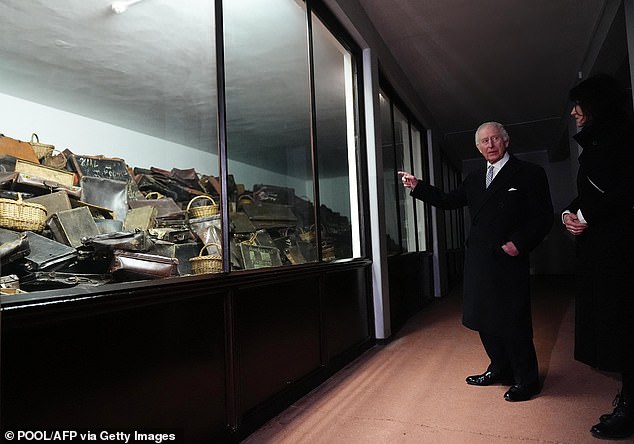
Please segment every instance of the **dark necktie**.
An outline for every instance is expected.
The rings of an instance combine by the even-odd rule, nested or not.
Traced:
[[[488,167],[488,168],[486,176],[486,181],[485,185],[487,189],[491,183],[493,179],[493,175],[494,169],[493,165],[492,165]]]

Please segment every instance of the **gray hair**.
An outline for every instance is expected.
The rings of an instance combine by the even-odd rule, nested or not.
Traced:
[[[475,133],[475,142],[476,146],[479,145],[479,134],[482,128],[486,127],[487,126],[492,126],[498,129],[500,132],[504,141],[508,141],[509,137],[508,133],[502,124],[497,122],[491,121],[490,122],[486,122],[481,124],[477,129]]]

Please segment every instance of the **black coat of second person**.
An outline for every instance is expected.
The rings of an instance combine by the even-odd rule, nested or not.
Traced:
[[[634,364],[634,171],[634,125],[627,123],[587,126],[574,137],[583,149],[579,159],[580,166],[577,179],[578,195],[566,209],[574,213],[580,208],[589,226],[577,239],[577,273],[578,295],[576,301],[575,358],[591,366],[608,371],[621,371]]]
[[[485,172],[484,168],[469,174],[458,189],[447,193],[420,181],[411,195],[444,209],[452,209],[468,206],[471,222],[466,248],[464,279],[463,323],[466,327],[482,332],[519,337],[532,336],[531,307],[529,285],[529,254],[543,239],[549,231],[553,221],[553,209],[546,175],[541,167],[510,156],[509,160],[492,182],[488,189],[485,188]],[[514,257],[507,255],[500,247],[511,240],[521,254]]]

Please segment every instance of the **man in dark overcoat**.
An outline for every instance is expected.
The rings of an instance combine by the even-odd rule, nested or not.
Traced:
[[[501,383],[512,385],[503,397],[509,401],[525,401],[540,392],[537,356],[534,348],[529,283],[529,254],[543,239],[550,229],[553,221],[553,210],[547,178],[543,169],[535,164],[522,161],[507,153],[510,138],[504,127],[496,122],[485,122],[476,131],[476,146],[486,160],[486,165],[468,175],[457,189],[447,193],[418,179],[409,173],[400,172],[404,186],[411,189],[411,196],[443,209],[453,209],[468,206],[471,220],[468,238],[465,245],[463,323],[466,327],[478,331],[485,350],[491,362],[484,373],[467,377],[466,382],[471,385],[484,386]]]

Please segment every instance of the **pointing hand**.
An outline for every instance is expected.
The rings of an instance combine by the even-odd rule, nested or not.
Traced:
[[[418,182],[418,179],[413,175],[409,173],[400,171],[399,170],[398,175],[401,176],[401,179],[404,187],[408,188],[413,189],[415,188]]]

